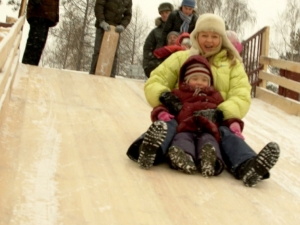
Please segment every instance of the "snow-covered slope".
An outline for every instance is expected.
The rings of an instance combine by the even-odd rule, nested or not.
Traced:
[[[257,99],[253,99],[253,103],[247,116],[244,134],[248,143],[257,151],[270,141],[277,141],[281,148],[281,156],[277,165],[273,168],[271,178],[258,184],[255,188],[244,187],[241,181],[234,179],[226,170],[218,177],[206,179],[199,174],[187,175],[171,169],[166,165],[160,165],[147,170],[140,169],[136,163],[127,158],[126,151],[129,146],[150,124],[150,108],[146,102],[143,93],[143,82],[94,76],[76,72],[42,68],[31,66],[20,65],[12,88],[10,100],[2,113],[0,133],[0,225],[44,225],[123,224],[127,225],[144,224],[177,225],[188,224],[229,225],[238,224],[285,225],[299,224],[300,199],[299,160],[300,118],[289,115]]]

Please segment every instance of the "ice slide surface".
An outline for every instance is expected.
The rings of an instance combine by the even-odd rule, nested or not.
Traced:
[[[246,124],[244,134],[249,145],[258,151],[268,142],[273,140],[278,142],[281,148],[281,158],[271,172],[271,178],[258,184],[255,188],[248,188],[225,171],[220,176],[207,179],[198,174],[188,175],[170,169],[167,165],[156,166],[149,170],[140,169],[137,164],[129,159],[125,154],[128,147],[150,124],[150,109],[143,95],[143,82],[125,79],[115,79],[106,77],[92,76],[82,73],[29,66],[20,64],[12,87],[10,100],[2,114],[0,132],[0,225],[114,225],[163,225],[202,224],[213,225],[217,224],[228,225],[239,224],[260,225],[295,225],[300,223],[300,180],[299,176],[300,164],[300,118],[289,115],[258,99],[254,99],[250,111],[245,119]]]

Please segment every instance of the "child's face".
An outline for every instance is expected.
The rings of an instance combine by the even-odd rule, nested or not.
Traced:
[[[214,50],[217,46],[218,47],[221,42],[221,37],[218,33],[211,31],[201,31],[203,32],[199,32],[198,38],[198,42],[200,47],[203,51],[205,53],[207,53]]]
[[[188,84],[192,87],[196,89],[197,88],[204,88],[209,86],[209,80],[207,76],[200,75],[197,75],[193,76],[189,79]]]
[[[169,36],[167,41],[167,45],[175,45],[176,43],[176,41],[178,37],[177,35],[172,34],[170,35]]]
[[[193,8],[186,6],[182,6],[182,10],[183,14],[184,14],[188,16],[190,16],[193,12],[194,8]]]
[[[181,46],[186,49],[190,49],[191,47],[191,42],[189,38],[184,38],[181,43]]]

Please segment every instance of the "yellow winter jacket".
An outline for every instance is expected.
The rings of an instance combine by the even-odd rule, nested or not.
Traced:
[[[246,72],[242,63],[238,61],[235,66],[230,66],[230,62],[227,58],[227,50],[223,49],[219,53],[215,55],[211,63],[211,68],[213,75],[213,82],[214,86],[221,94],[225,101],[217,107],[224,113],[224,120],[235,118],[242,119],[248,112],[251,102],[251,95],[250,93],[251,89]],[[146,82],[144,88],[145,96],[149,104],[153,107],[160,105],[159,97],[163,92],[170,91],[173,89],[178,87],[178,78],[181,67],[190,55],[190,50],[182,51],[174,53],[170,56],[154,70],[152,72],[149,79]]]

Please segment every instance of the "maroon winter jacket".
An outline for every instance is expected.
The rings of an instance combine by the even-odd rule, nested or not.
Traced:
[[[189,131],[194,132],[198,131],[211,133],[218,141],[220,138],[218,130],[218,125],[214,123],[206,118],[201,116],[194,116],[194,112],[207,109],[216,109],[218,105],[223,101],[222,95],[211,86],[202,90],[195,96],[195,90],[190,88],[191,87],[184,82],[185,72],[188,65],[195,63],[200,63],[204,65],[211,73],[210,67],[206,59],[198,55],[190,57],[183,65],[180,71],[179,89],[174,89],[172,92],[180,99],[184,106],[176,117],[178,124],[177,132]],[[162,105],[154,108],[151,114],[151,117],[153,121],[157,120],[159,113],[163,111],[169,111]],[[211,75],[211,85],[213,82],[213,78]]]
[[[36,4],[31,0],[29,0],[27,8],[27,14],[26,14],[28,22],[30,25],[32,17],[33,18],[42,18],[47,20],[49,27],[55,26],[58,23],[59,19],[59,0],[42,0],[40,4]]]

